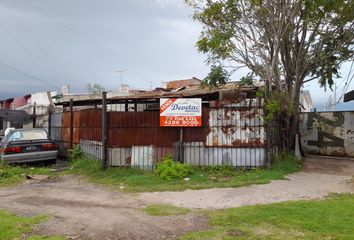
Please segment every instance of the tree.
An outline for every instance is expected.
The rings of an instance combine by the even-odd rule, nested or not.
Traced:
[[[258,79],[265,82],[264,96],[266,100],[266,111],[272,113],[271,119],[283,128],[289,130],[288,134],[279,135],[281,145],[288,149],[292,146],[297,127],[299,99],[301,86],[308,81],[318,80],[320,87],[332,87],[335,78],[339,76],[339,68],[344,61],[353,61],[354,50],[354,1],[350,0],[186,0],[194,9],[194,19],[202,23],[203,27],[197,46],[199,51],[208,54],[208,63],[223,61],[225,67],[230,67],[232,72],[244,67],[248,67]]]
[[[92,84],[88,83],[86,87],[87,91],[91,94],[90,95],[94,96],[102,94],[103,91],[105,91],[105,88],[101,85],[97,83]]]
[[[202,87],[207,86],[211,87],[211,88],[226,84],[230,77],[228,72],[220,65],[213,65],[212,64],[210,73],[207,76],[203,81],[202,83]]]

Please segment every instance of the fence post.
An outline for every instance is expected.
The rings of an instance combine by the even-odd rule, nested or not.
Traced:
[[[184,161],[184,154],[183,139],[183,129],[184,128],[180,127],[180,131],[179,136],[180,137],[179,142],[179,161],[183,163]]]
[[[105,169],[106,169],[108,165],[107,152],[107,146],[108,132],[107,110],[107,92],[102,92],[102,129],[101,127],[102,135],[102,168]]]
[[[34,102],[33,107],[33,114],[32,127],[35,128],[36,126],[36,102]]]
[[[69,139],[69,149],[73,149],[73,141],[74,127],[73,129],[74,118],[73,103],[73,99],[70,99],[70,124],[69,128],[70,133],[68,134],[70,134]]]
[[[52,122],[51,124],[52,113],[50,108],[48,108],[48,134],[50,139],[51,137],[51,130]]]

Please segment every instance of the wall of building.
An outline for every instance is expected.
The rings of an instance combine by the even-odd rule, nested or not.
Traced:
[[[300,131],[302,151],[306,154],[314,154],[344,157],[354,157],[354,112],[312,112],[308,113],[302,113],[300,116]]]

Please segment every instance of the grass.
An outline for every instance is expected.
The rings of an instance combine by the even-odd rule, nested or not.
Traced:
[[[47,167],[34,167],[23,165],[11,165],[5,164],[0,161],[0,186],[4,186],[11,185],[23,182],[25,179],[26,181],[26,175],[52,175],[50,176],[57,174],[49,170],[51,169]]]
[[[166,204],[153,204],[148,206],[147,206],[142,210],[148,214],[154,216],[163,216],[180,215],[184,215],[190,212],[190,209],[186,208],[178,207]]]
[[[189,176],[189,181],[179,180],[163,180],[151,171],[145,171],[133,168],[109,168],[104,171],[101,169],[100,162],[93,160],[81,159],[73,161],[72,168],[68,173],[79,174],[86,177],[92,182],[111,186],[115,186],[127,192],[160,191],[180,191],[188,189],[202,189],[218,187],[238,187],[253,184],[263,184],[268,183],[272,180],[277,179],[284,179],[287,174],[298,171],[301,167],[298,161],[291,157],[288,159],[284,158],[276,162],[271,169],[256,169],[247,171],[243,170],[234,170],[224,166],[199,168],[195,167],[193,173]]]
[[[22,236],[31,232],[33,226],[47,220],[49,218],[45,215],[40,215],[33,217],[23,217],[12,214],[7,212],[3,210],[0,210],[0,240],[6,240],[23,239]],[[67,238],[57,236],[48,237],[35,235],[30,237],[26,239],[31,240],[45,240],[43,239],[52,240],[64,240]]]
[[[215,211],[208,213],[210,229],[206,231],[188,233],[181,237],[182,240],[199,240],[203,239],[216,240],[223,239],[227,240],[236,239],[290,239],[354,239],[354,230],[353,226],[354,220],[354,194],[343,194],[339,195],[332,195],[326,199],[322,200],[288,202],[265,205],[259,205],[236,208],[219,211]]]

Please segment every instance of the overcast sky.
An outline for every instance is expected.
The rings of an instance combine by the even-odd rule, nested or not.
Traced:
[[[4,98],[51,89],[59,88],[64,84],[69,84],[73,92],[84,92],[88,83],[98,83],[102,85],[108,90],[117,90],[120,84],[120,74],[114,71],[121,70],[128,70],[123,72],[123,83],[128,84],[133,88],[146,89],[159,86],[165,81],[195,77],[204,78],[210,69],[204,63],[206,56],[197,53],[195,45],[202,27],[191,19],[192,9],[185,5],[183,0],[39,0],[0,0],[0,26],[1,30],[0,49],[0,98]],[[323,93],[315,84],[311,84],[310,89],[315,100],[328,97],[329,93]],[[233,80],[238,80],[246,71],[232,75]],[[349,69],[349,64],[343,68],[344,77]]]

